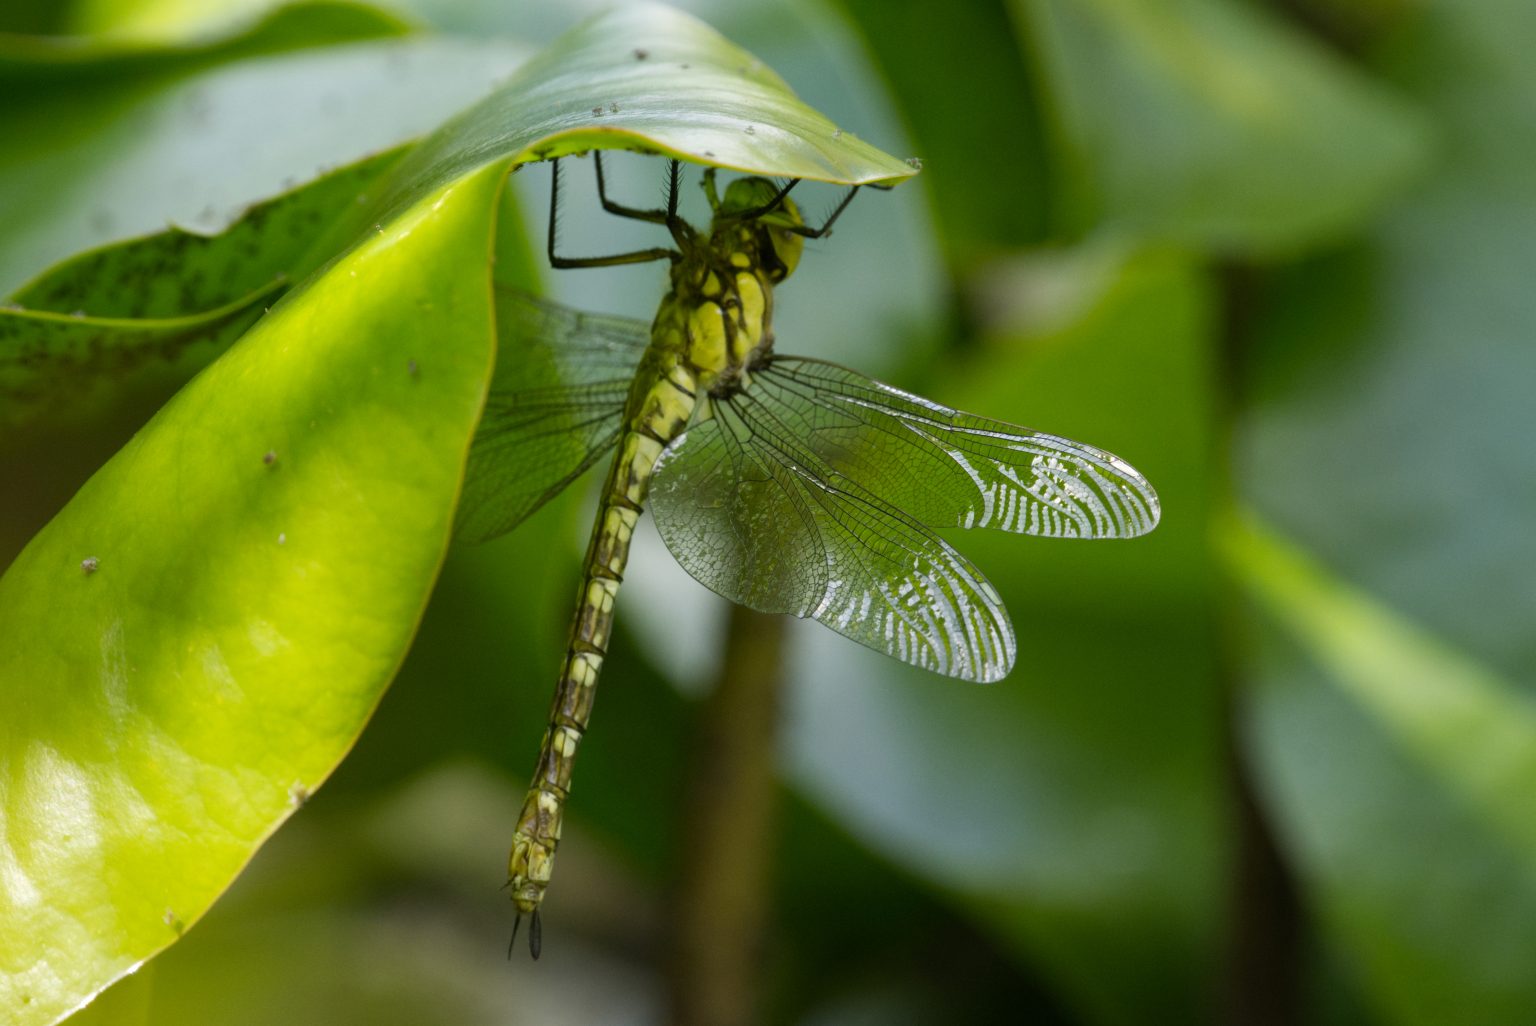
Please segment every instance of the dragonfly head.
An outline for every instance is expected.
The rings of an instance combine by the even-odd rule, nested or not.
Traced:
[[[804,222],[794,201],[785,195],[772,210],[756,217],[742,227],[750,229],[750,238],[772,281],[776,283],[788,277],[797,267],[803,248],[803,238],[791,229],[803,227]],[[761,208],[780,194],[780,187],[766,178],[754,176],[736,179],[727,187],[716,216],[717,227],[739,222],[742,215]]]

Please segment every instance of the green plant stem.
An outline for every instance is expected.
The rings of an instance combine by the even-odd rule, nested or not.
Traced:
[[[769,904],[777,799],[775,772],[778,711],[782,681],[783,619],[733,605],[729,621],[724,660],[717,685],[700,709],[685,815],[685,849],[677,894],[669,986],[673,1022],[677,1026],[745,1026],[756,1021],[764,936]]]

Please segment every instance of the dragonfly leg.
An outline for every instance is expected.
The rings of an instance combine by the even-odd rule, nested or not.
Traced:
[[[841,214],[849,205],[861,187],[856,185],[850,189],[820,228],[812,229],[806,226],[798,226],[785,229],[795,234],[812,239],[820,239],[829,234],[835,222]]]
[[[603,165],[600,151],[594,150],[593,157],[596,174],[598,196],[605,211],[618,216],[659,224],[666,224],[669,216],[668,211],[660,208],[646,210],[622,205],[607,199]]]
[[[696,241],[695,231],[677,214],[680,179],[680,161],[674,159],[670,161],[667,210],[665,223],[677,244],[686,251],[692,248]]]
[[[732,220],[750,221],[768,215],[778,208],[789,193],[800,183],[802,179],[790,179],[786,184],[782,186],[770,200],[758,207],[732,215]]]
[[[681,254],[669,248],[659,247],[600,257],[584,257],[576,258],[559,256],[555,253],[558,217],[558,199],[560,176],[560,158],[552,160],[551,201],[547,243],[547,253],[551,266],[560,269],[603,267],[647,262],[664,259],[675,261],[681,259]],[[674,196],[674,211],[668,215],[675,220],[675,200]]]

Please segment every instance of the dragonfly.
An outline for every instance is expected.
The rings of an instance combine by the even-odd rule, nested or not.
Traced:
[[[541,948],[540,907],[549,884],[578,747],[587,730],[633,533],[647,505],[667,548],[691,576],[727,599],[764,612],[812,618],[857,642],[938,674],[979,682],[997,681],[1011,670],[1018,643],[1000,596],[979,570],[935,532],[940,528],[984,528],[1058,538],[1129,538],[1149,532],[1160,519],[1159,499],[1149,482],[1125,460],[1093,446],[949,408],[821,359],[783,355],[774,351],[773,290],[796,270],[806,240],[826,237],[859,188],[853,187],[818,228],[807,225],[790,193],[798,182],[739,176],[720,195],[713,166],[701,178],[713,217],[705,230],[694,227],[677,214],[681,162],[671,160],[665,208],[639,209],[609,200],[600,154],[594,153],[598,199],[608,213],[665,227],[673,245],[591,258],[556,254],[561,161],[552,161],[547,256],[555,269],[670,261],[670,286],[652,323],[574,310],[516,290],[498,292],[499,363],[473,446],[456,531],[461,540],[485,540],[510,531],[610,452],[566,648],[534,775],[517,820],[507,872],[518,921],[530,917],[529,946],[535,960]]]

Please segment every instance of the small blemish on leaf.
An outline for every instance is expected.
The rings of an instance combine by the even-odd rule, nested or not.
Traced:
[[[616,114],[619,113],[619,107],[617,103],[610,103],[609,108],[610,113]]]
[[[688,63],[682,63],[679,67],[683,70],[689,70],[692,66]]]
[[[277,544],[281,546],[286,544],[286,533],[280,533],[277,540]]]
[[[710,158],[714,158],[715,155],[713,151],[703,151],[703,156]]]
[[[603,112],[603,108],[601,106],[597,106],[592,108],[591,112],[593,116],[601,116]]]
[[[645,61],[649,56],[649,52],[644,49],[638,48],[633,51],[634,58],[638,61]]]
[[[262,456],[262,461],[264,465],[271,466],[277,462],[277,455],[274,450],[269,450]]]
[[[309,799],[311,792],[302,782],[296,781],[288,788],[289,804],[296,809],[301,808]]]
[[[841,129],[835,129],[832,136],[833,140],[841,140],[843,133]]]
[[[921,171],[923,166],[921,159],[916,157],[906,158],[905,163],[915,170]]]
[[[414,378],[418,376],[418,366],[414,358],[407,361],[407,370],[409,375]]]
[[[162,917],[163,921],[179,936],[184,932],[185,926],[181,919],[176,915],[172,909],[167,908]]]
[[[94,573],[99,569],[100,563],[98,558],[93,555],[82,560],[80,566],[82,573],[88,576]]]
[[[755,127],[750,124],[746,126],[745,131],[748,134],[755,134]]]
[[[78,309],[74,311],[73,310],[70,316],[76,318],[85,318],[87,315],[83,309]]]

